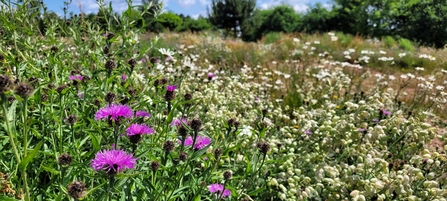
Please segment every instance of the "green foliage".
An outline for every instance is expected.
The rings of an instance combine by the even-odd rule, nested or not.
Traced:
[[[211,8],[208,12],[208,16],[211,23],[216,27],[221,28],[225,30],[225,35],[228,35],[230,31],[233,33],[233,37],[237,38],[238,34],[238,28],[242,35],[248,35],[253,29],[257,29],[254,25],[260,24],[252,18],[256,16],[254,13],[256,5],[256,0],[213,0],[211,4]]]
[[[163,13],[159,15],[159,16],[155,21],[157,22],[165,28],[166,28],[173,31],[174,30],[181,25],[182,25],[183,20],[178,15],[171,12],[166,12],[168,13]]]
[[[386,36],[382,38],[383,43],[384,41],[385,46],[390,48],[395,46],[396,44],[396,42],[392,36]]]
[[[264,11],[261,13],[262,17],[262,24],[259,30],[263,33],[275,32],[279,32],[290,33],[296,31],[297,27],[301,26],[300,22],[300,17],[291,6],[287,5],[281,5],[273,8],[269,10]]]
[[[309,33],[319,33],[326,32],[334,30],[339,30],[337,29],[336,18],[335,20],[336,13],[328,10],[323,5],[319,3],[318,2],[315,6],[310,8],[306,14],[302,16],[302,27],[298,27],[297,30],[302,31]]]
[[[400,38],[398,41],[399,46],[405,50],[411,52],[412,52],[416,49],[415,48],[411,41],[407,39],[403,38]]]
[[[194,32],[198,32],[211,29],[213,26],[208,20],[208,19],[201,16],[198,17],[198,19],[194,19],[188,16],[188,17],[183,18],[183,24],[175,29],[175,31],[180,32],[189,31]]]
[[[278,42],[281,38],[281,34],[278,32],[271,32],[267,34],[263,37],[265,38],[264,41],[265,44],[269,44]]]

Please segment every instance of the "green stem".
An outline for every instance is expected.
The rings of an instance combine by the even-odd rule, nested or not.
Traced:
[[[31,200],[30,198],[29,187],[28,189],[27,179],[25,167],[22,171],[22,176],[24,184],[25,192],[25,201],[29,201]]]
[[[21,161],[21,159],[18,152],[17,147],[15,144],[14,136],[11,130],[10,124],[9,123],[8,116],[6,108],[6,104],[5,106],[7,100],[4,94],[1,94],[2,102],[3,102],[2,107],[3,112],[5,120],[5,125],[6,123],[7,130],[10,140],[11,145],[14,151],[18,165]]]
[[[108,195],[108,200],[111,201],[112,201],[113,192],[112,191],[114,183],[114,175],[111,175],[109,179]]]
[[[23,115],[23,119],[24,139],[23,146],[24,152],[23,154],[25,159],[27,152],[27,146],[28,140],[27,133],[28,135],[27,130],[27,108],[28,106],[27,101],[28,103],[28,99],[29,98],[25,97],[24,108]]]

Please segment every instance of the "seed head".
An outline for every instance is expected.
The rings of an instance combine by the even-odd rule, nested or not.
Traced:
[[[62,166],[67,166],[71,164],[72,160],[72,156],[67,153],[65,153],[61,155],[58,158],[58,164]]]
[[[163,144],[163,150],[167,153],[169,153],[173,151],[175,147],[175,143],[172,141],[169,140],[167,141]]]
[[[134,67],[137,63],[136,59],[132,58],[130,60],[129,58],[128,64],[132,67]]]
[[[178,134],[183,137],[183,138],[187,136],[188,130],[182,125],[178,127]]]
[[[107,60],[105,64],[105,68],[107,71],[111,71],[116,68],[116,64],[115,61],[111,60]]]
[[[110,104],[114,102],[116,99],[116,94],[112,92],[108,92],[105,96],[105,101]]]
[[[12,85],[12,81],[8,76],[4,75],[0,75],[0,92],[2,93],[8,91]]]
[[[222,149],[218,148],[217,147],[214,151],[214,155],[216,159],[219,159],[222,154]]]
[[[142,141],[142,135],[131,135],[129,136],[128,137],[130,142],[134,144],[136,144]]]
[[[56,88],[56,90],[59,94],[63,94],[62,93],[67,87],[67,85],[65,84],[61,85],[60,86]]]
[[[156,171],[160,168],[160,163],[157,161],[152,161],[150,164],[150,168],[155,172]]]
[[[188,154],[184,152],[181,152],[179,155],[179,160],[185,162],[187,160],[188,156]]]
[[[75,115],[72,115],[68,116],[66,122],[68,123],[66,124],[73,125],[77,122],[77,117]]]
[[[196,118],[192,119],[194,120],[191,120],[190,125],[192,129],[196,132],[200,131],[201,127],[202,127],[202,123],[201,120],[200,120]]]
[[[232,176],[232,172],[230,171],[225,171],[223,174],[223,176],[225,180],[229,180]]]
[[[108,55],[110,51],[109,47],[107,46],[106,45],[103,49],[103,53],[106,55]]]
[[[75,182],[70,183],[67,188],[68,193],[70,197],[74,198],[75,200],[79,200],[84,198],[85,197],[87,188],[86,189],[85,184],[79,181],[75,181]]]
[[[20,84],[16,87],[15,92],[15,93],[23,98],[26,98],[30,96],[34,89],[33,88],[33,87],[27,84],[21,83],[23,84]]]
[[[111,32],[107,34],[107,40],[111,40],[114,36],[115,38],[115,34]]]
[[[57,53],[59,49],[57,46],[52,46],[50,50],[52,53]]]

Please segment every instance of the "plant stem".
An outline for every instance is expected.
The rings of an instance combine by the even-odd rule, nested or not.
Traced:
[[[3,103],[2,105],[3,115],[4,113],[5,122],[7,129],[7,130],[10,140],[11,145],[13,149],[14,153],[16,157],[16,158],[18,165],[21,161],[17,148],[17,147],[15,144],[14,136],[12,133],[8,118],[8,116],[6,108],[6,98],[4,94],[1,94],[1,98]]]
[[[114,183],[114,175],[111,175],[109,179],[108,195],[108,200],[111,201],[112,201],[113,192],[112,191]]]
[[[27,144],[28,142],[27,133],[28,135],[27,130],[27,105],[28,107],[27,101],[28,103],[28,99],[29,98],[25,97],[24,106],[23,116],[23,120],[24,138],[23,146],[24,152],[23,151],[24,158],[26,157],[27,153]]]

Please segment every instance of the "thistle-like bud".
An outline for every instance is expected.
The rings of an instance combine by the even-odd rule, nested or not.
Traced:
[[[163,144],[163,150],[167,153],[169,153],[173,151],[175,147],[175,143],[172,141],[169,140],[167,141]]]
[[[20,84],[16,87],[15,92],[15,93],[23,98],[26,98],[30,96],[34,89],[33,88],[33,87],[27,84],[21,83],[23,84]]]
[[[69,196],[75,199],[76,200],[80,200],[84,198],[86,194],[87,189],[85,186],[85,184],[79,181],[75,181],[68,185],[67,189]]]
[[[160,168],[160,163],[157,161],[152,161],[150,164],[150,168],[155,172],[156,171]]]
[[[67,166],[71,164],[72,160],[72,156],[67,153],[65,153],[61,155],[58,158],[58,164],[62,166]]]

